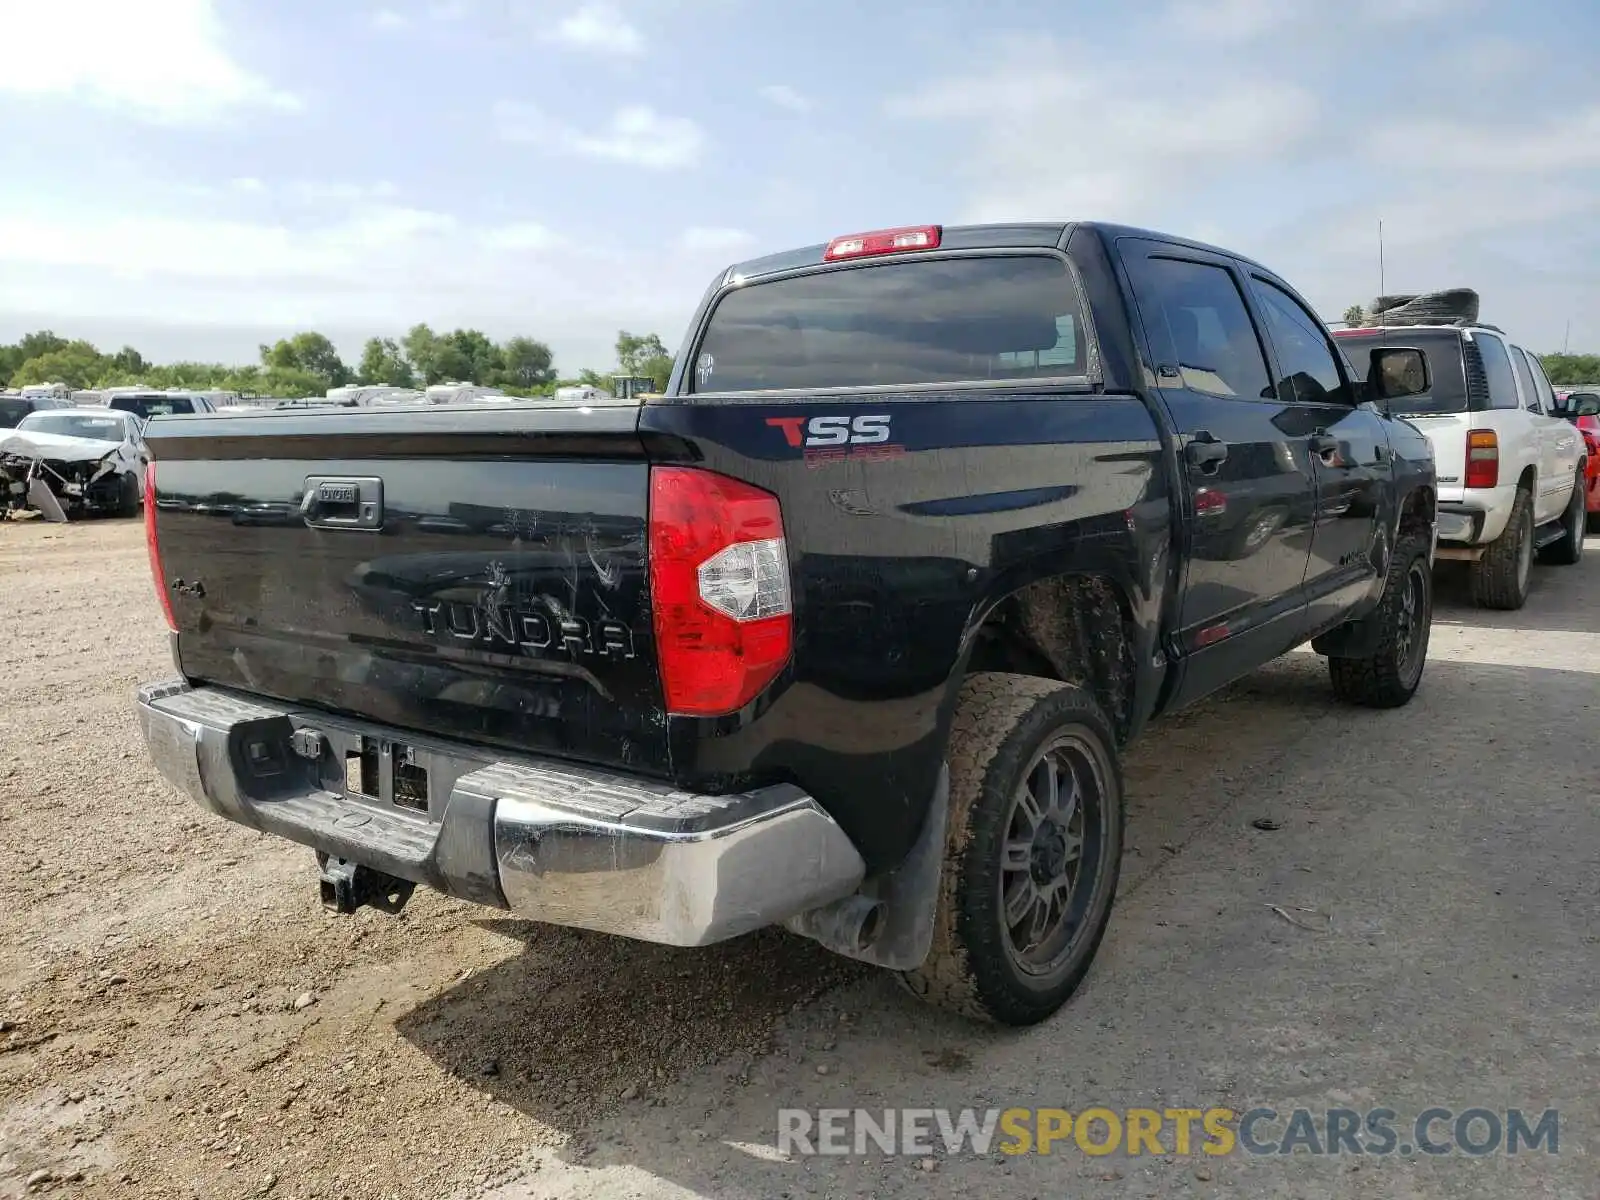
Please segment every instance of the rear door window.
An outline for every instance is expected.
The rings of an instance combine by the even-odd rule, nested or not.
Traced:
[[[1324,327],[1287,293],[1270,281],[1254,276],[1251,285],[1264,317],[1283,377],[1276,384],[1279,399],[1284,402],[1321,403],[1335,402],[1348,403],[1348,392],[1330,347]]]
[[[1559,407],[1556,403],[1554,389],[1543,370],[1541,362],[1535,354],[1527,353],[1526,358],[1535,380],[1535,387],[1545,411],[1552,414],[1557,413]]]
[[[1155,355],[1162,363],[1176,365],[1188,389],[1218,396],[1255,400],[1274,398],[1265,358],[1253,323],[1233,275],[1224,267],[1175,258],[1130,256],[1127,261]]]
[[[1482,358],[1488,388],[1490,409],[1516,409],[1519,405],[1511,361],[1503,344],[1497,336],[1481,331],[1470,335]]]
[[[727,293],[714,308],[692,366],[691,389],[696,393],[896,386],[1083,376],[1087,373],[1088,339],[1076,284],[1062,260],[1040,254],[908,261],[849,267],[748,285]]]
[[[1528,360],[1523,350],[1513,344],[1510,348],[1515,376],[1522,393],[1524,405],[1531,411],[1542,414],[1546,412],[1546,406],[1537,386]]]

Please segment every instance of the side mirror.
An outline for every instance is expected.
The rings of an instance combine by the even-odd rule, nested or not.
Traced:
[[[1380,400],[1392,400],[1426,393],[1431,390],[1431,376],[1425,352],[1417,348],[1385,346],[1371,349],[1368,385],[1372,394]]]

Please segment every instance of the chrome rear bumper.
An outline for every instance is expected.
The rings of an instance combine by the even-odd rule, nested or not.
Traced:
[[[241,824],[312,847],[329,856],[470,901],[509,909],[531,919],[675,945],[704,945],[743,934],[850,895],[863,880],[864,862],[841,828],[810,796],[787,784],[719,797],[687,793],[653,781],[547,760],[502,754],[182,681],[140,688],[137,702],[143,734],[158,770],[203,808]],[[358,775],[364,752],[378,783],[372,796],[346,786],[353,757]],[[425,799],[417,794],[419,772],[427,781]]]

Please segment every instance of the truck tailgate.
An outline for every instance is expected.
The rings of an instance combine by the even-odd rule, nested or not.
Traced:
[[[146,434],[154,462],[159,565],[172,605],[180,669],[191,679],[406,728],[664,774],[668,771],[666,730],[647,593],[647,515],[649,468],[633,404],[585,408],[534,406],[392,410],[335,410],[166,418],[151,423]]]

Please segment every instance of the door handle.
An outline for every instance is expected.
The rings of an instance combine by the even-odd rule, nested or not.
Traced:
[[[1319,455],[1325,455],[1337,451],[1340,446],[1339,439],[1322,431],[1311,436],[1308,445],[1312,452]]]
[[[1212,473],[1228,456],[1228,445],[1218,440],[1207,431],[1201,430],[1196,432],[1185,447],[1186,460],[1193,466],[1206,473]]]
[[[381,478],[344,478],[312,476],[306,478],[299,513],[307,526],[328,529],[379,529],[383,520],[383,490]]]

